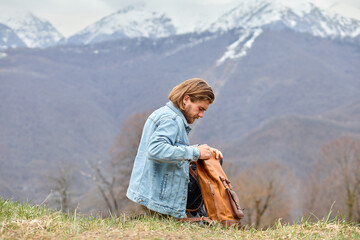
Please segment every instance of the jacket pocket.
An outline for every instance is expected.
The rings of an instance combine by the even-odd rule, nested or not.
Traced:
[[[176,164],[178,168],[182,168],[184,163],[186,162],[182,160],[183,161],[180,161],[177,163]]]
[[[161,199],[161,201],[164,197],[166,193],[167,184],[168,180],[168,174],[164,174],[163,178],[161,182],[160,188],[160,192],[159,199]]]

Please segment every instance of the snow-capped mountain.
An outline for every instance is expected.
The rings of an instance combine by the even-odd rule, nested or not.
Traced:
[[[170,19],[166,15],[154,11],[150,11],[141,6],[134,7],[133,5],[128,7],[101,19],[68,39],[67,43],[74,44],[86,44],[103,41],[125,38],[143,37],[156,38],[164,37],[176,34],[176,30]]]
[[[33,14],[28,12],[24,14],[18,14],[8,19],[5,23],[8,26],[12,28],[17,35],[27,46],[32,48],[37,47],[43,48],[55,45],[59,41],[64,37],[58,32],[55,28],[49,21],[43,20],[37,17]]]
[[[0,23],[0,49],[5,49],[9,47],[14,47],[12,48],[19,47],[26,47],[25,43],[20,39],[12,29],[5,25]]]
[[[321,9],[309,2],[305,0],[290,1],[282,0],[249,0],[242,1],[239,5],[222,16],[218,20],[202,29],[199,31],[209,30],[213,32],[218,31],[226,31],[230,29],[241,27],[246,28],[255,28],[267,26],[274,28],[289,28],[299,32],[306,32],[315,36],[337,38],[349,37],[353,38],[360,35],[360,21],[354,19],[346,18],[329,11]]]

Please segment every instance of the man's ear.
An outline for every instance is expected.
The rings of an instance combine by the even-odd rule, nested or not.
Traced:
[[[190,102],[190,96],[189,95],[185,95],[183,98],[183,104],[186,104],[189,100]]]

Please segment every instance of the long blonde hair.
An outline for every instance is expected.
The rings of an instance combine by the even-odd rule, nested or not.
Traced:
[[[215,100],[215,96],[212,89],[205,80],[198,78],[194,78],[185,81],[178,85],[173,88],[168,97],[171,102],[177,107],[181,110],[184,111],[183,103],[182,102],[185,95],[189,95],[191,102],[204,101],[208,101],[210,105]]]

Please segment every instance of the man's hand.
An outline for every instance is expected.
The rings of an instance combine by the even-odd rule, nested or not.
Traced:
[[[211,148],[206,144],[202,144],[204,145],[200,145],[196,147],[200,150],[200,154],[199,159],[201,159],[205,160],[210,159],[210,158],[212,154]]]
[[[214,154],[216,159],[219,160],[219,156],[221,158],[223,158],[223,156],[221,152],[217,149],[213,148],[210,148],[211,152]]]
[[[220,159],[218,158],[223,158],[223,156],[221,152],[217,149],[209,147],[207,144],[203,144],[196,147],[200,150],[200,155],[199,159],[201,159],[206,160],[211,158],[211,157],[213,153],[215,157],[218,161]]]

